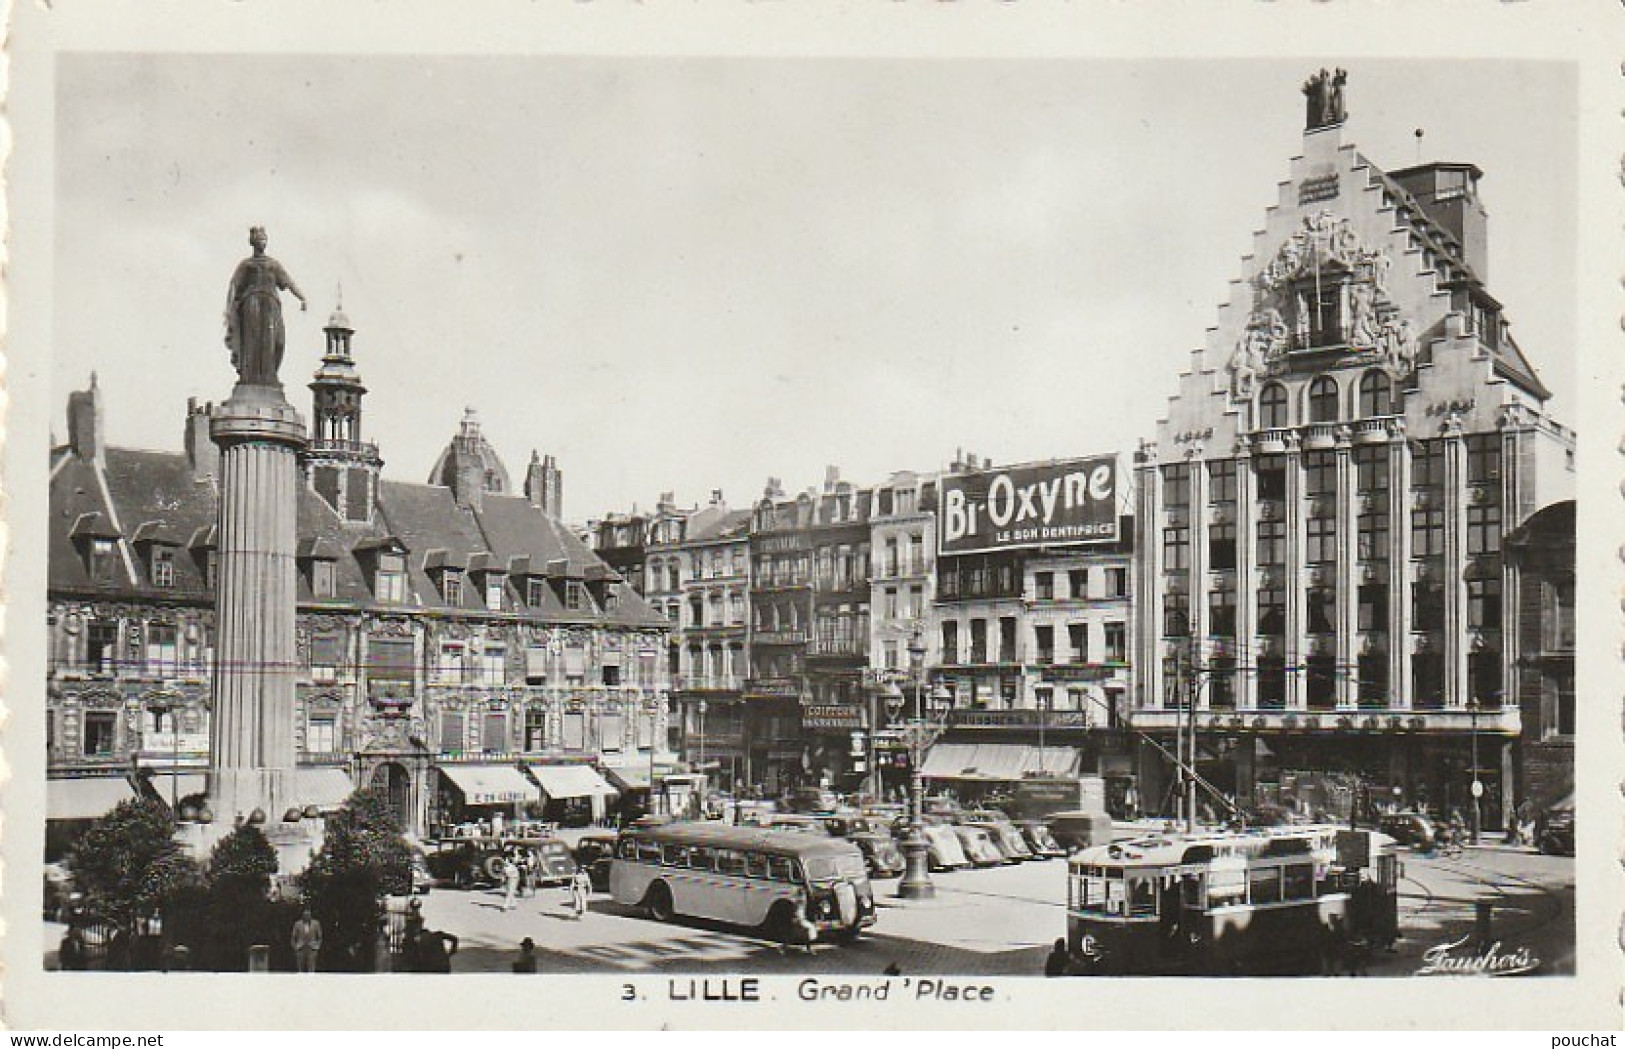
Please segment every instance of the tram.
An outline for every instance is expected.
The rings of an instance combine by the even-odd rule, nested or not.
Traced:
[[[1073,972],[1083,975],[1275,975],[1319,973],[1324,960],[1357,945],[1385,949],[1398,937],[1398,882],[1401,872],[1393,839],[1376,831],[1313,826],[1265,830],[1149,836],[1081,850],[1068,861],[1067,944]]]

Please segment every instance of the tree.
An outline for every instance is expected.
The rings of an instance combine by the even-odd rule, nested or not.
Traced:
[[[125,800],[90,827],[72,852],[70,864],[90,912],[130,934],[134,932],[138,921],[159,911],[167,899],[202,877],[196,863],[186,856],[174,837],[174,827],[167,808],[158,802],[146,799]]]
[[[301,886],[314,915],[323,927],[323,958],[325,968],[345,970],[368,969],[382,924],[382,902],[386,895],[410,892],[411,854],[386,797],[369,790],[354,792],[339,811],[328,820],[323,844],[301,877]]]
[[[269,897],[270,880],[279,868],[276,852],[258,826],[245,823],[220,840],[212,851],[208,866],[207,918],[206,931],[200,963],[211,970],[241,971],[247,968],[248,946],[260,943],[273,944],[284,938]]]

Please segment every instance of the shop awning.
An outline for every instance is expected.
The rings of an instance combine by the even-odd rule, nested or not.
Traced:
[[[609,782],[622,791],[633,791],[648,790],[652,786],[650,768],[646,764],[639,766],[606,766],[603,771]]]
[[[465,804],[476,805],[503,804],[539,800],[536,788],[517,767],[509,765],[449,765],[440,767],[441,773],[463,793]]]
[[[600,796],[615,796],[619,792],[607,783],[592,767],[584,765],[533,765],[528,769],[541,785],[542,791],[550,798],[555,799]]]
[[[975,744],[949,743],[936,745],[927,754],[921,773],[925,779],[1012,782],[1035,776],[1068,777],[1077,775],[1082,757],[1075,747],[1040,747],[1014,744]]]
[[[134,790],[128,779],[121,777],[70,778],[52,778],[47,781],[47,818],[58,820],[93,820],[105,815],[119,803],[134,797]]]
[[[313,805],[322,810],[339,809],[355,789],[349,776],[343,769],[335,767],[309,767],[295,770],[294,795],[301,808]]]

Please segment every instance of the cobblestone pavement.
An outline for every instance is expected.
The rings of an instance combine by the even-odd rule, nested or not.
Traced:
[[[563,973],[680,972],[878,975],[893,966],[904,974],[1038,975],[1052,940],[1065,933],[1065,862],[1051,861],[934,875],[936,899],[916,902],[895,899],[895,879],[875,883],[880,920],[856,945],[817,945],[811,953],[781,954],[773,942],[726,926],[683,920],[669,924],[654,922],[598,893],[583,920],[570,919],[563,890],[548,889],[503,913],[499,892],[437,889],[426,898],[424,912],[429,927],[446,929],[463,938],[454,971],[508,971],[523,936],[536,940],[539,971]],[[1470,937],[1457,954],[1471,953],[1479,900],[1492,903],[1492,936],[1507,954],[1526,946],[1539,961],[1539,974],[1573,973],[1574,860],[1488,846],[1448,858],[1406,854],[1401,903],[1402,938],[1394,951],[1371,959],[1370,975],[1409,976],[1423,966],[1427,949]]]

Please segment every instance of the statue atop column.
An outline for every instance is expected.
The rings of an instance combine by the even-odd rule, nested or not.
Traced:
[[[287,289],[301,302],[301,311],[307,308],[305,297],[281,264],[265,254],[267,239],[264,227],[256,226],[250,230],[249,240],[254,254],[240,262],[231,279],[226,310],[226,344],[231,351],[231,359],[242,384],[280,387],[277,374],[284,355],[285,335],[279,292]]]
[[[1315,130],[1340,124],[1346,121],[1344,94],[1347,78],[1346,70],[1339,68],[1333,74],[1322,68],[1318,73],[1313,75],[1306,81],[1301,89],[1306,98],[1306,130]]]

